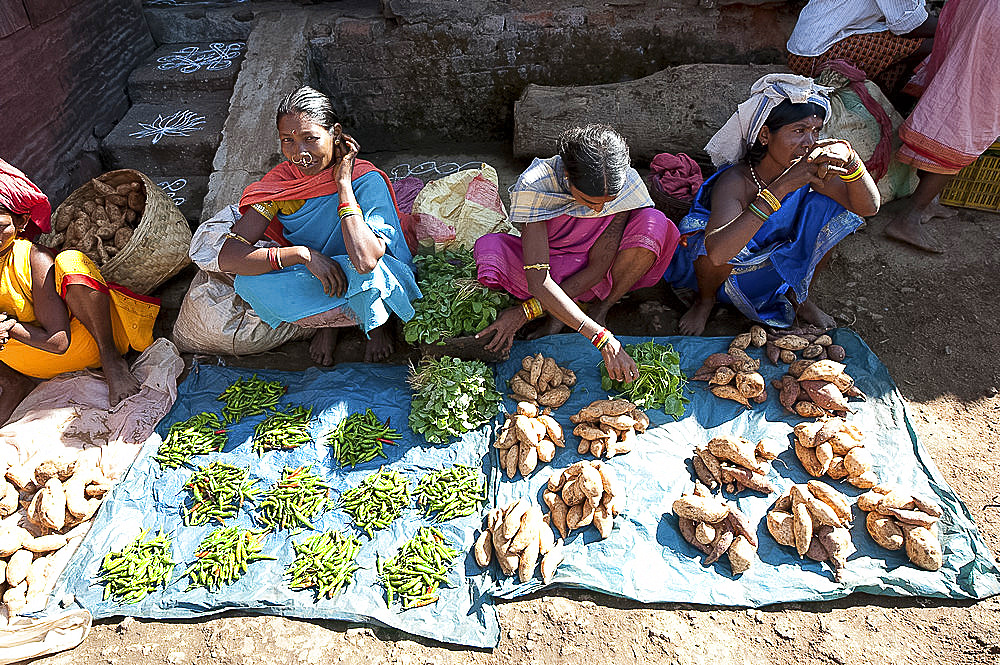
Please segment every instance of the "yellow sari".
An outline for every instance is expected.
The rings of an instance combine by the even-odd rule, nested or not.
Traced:
[[[137,295],[120,286],[106,283],[95,264],[78,250],[68,250],[59,253],[55,259],[55,279],[60,295],[64,297],[68,285],[81,284],[109,294],[111,301],[111,320],[116,348],[123,354],[130,347],[140,351],[145,350],[153,342],[152,329],[160,307],[158,299]],[[70,316],[70,347],[65,354],[54,354],[10,339],[0,353],[0,361],[12,369],[25,375],[46,380],[64,372],[100,367],[101,363],[96,341],[77,318]],[[33,242],[17,238],[0,267],[0,309],[25,324],[38,325],[33,307],[29,258]]]

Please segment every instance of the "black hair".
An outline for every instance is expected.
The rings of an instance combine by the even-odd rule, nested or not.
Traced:
[[[309,86],[302,86],[297,90],[283,98],[277,107],[276,122],[286,115],[293,114],[298,115],[300,114],[310,121],[323,127],[332,132],[333,127],[338,121],[335,115],[329,97]]]
[[[559,138],[558,147],[568,179],[573,186],[585,195],[598,197],[618,194],[623,189],[630,164],[629,150],[626,141],[618,132],[608,125],[593,124],[582,127],[574,127],[563,132]]]
[[[813,102],[794,103],[786,99],[773,108],[764,124],[772,133],[785,126],[814,115],[824,120],[827,112],[822,106]],[[750,147],[745,158],[746,162],[753,166],[759,164],[767,152],[766,146],[760,142],[759,136]]]

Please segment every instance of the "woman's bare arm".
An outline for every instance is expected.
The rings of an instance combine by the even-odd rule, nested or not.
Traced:
[[[32,347],[55,354],[64,354],[70,346],[69,313],[65,303],[59,295],[55,281],[55,270],[53,258],[47,253],[33,246],[30,252],[29,259],[32,283],[31,296],[38,326],[25,324],[21,322],[15,323],[9,331],[9,337]]]

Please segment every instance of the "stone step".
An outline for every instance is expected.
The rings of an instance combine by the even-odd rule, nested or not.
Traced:
[[[186,173],[182,175],[171,174],[165,175],[150,173],[145,174],[171,198],[194,229],[200,221],[203,202],[208,189],[209,174],[206,172],[197,174]]]
[[[147,61],[132,72],[128,81],[128,91],[133,104],[148,103],[165,103],[168,99],[218,97],[229,100],[247,48],[244,42],[203,42],[199,43],[167,44],[157,49]]]
[[[211,174],[214,155],[221,140],[221,131],[228,113],[228,104],[201,100],[190,102],[179,101],[168,104],[135,104],[101,143],[101,157],[106,169],[131,168],[147,173],[184,173]]]

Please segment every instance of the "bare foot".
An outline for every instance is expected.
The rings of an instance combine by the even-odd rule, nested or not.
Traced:
[[[815,305],[810,299],[807,299],[799,304],[796,313],[797,318],[817,326],[825,330],[835,327],[836,323],[834,319]]]
[[[107,358],[102,358],[102,367],[108,387],[109,406],[114,407],[127,398],[138,393],[141,386],[129,370],[127,362],[120,354],[108,354]]]
[[[697,336],[703,334],[705,328],[708,320],[716,304],[714,300],[706,301],[699,299],[695,303],[680,319],[679,324],[679,331],[681,335]]]
[[[564,324],[556,317],[549,315],[548,320],[540,327],[536,330],[526,335],[526,339],[532,340],[546,336],[556,334],[563,330]]]
[[[384,324],[372,330],[369,334],[369,339],[366,345],[365,353],[364,362],[380,362],[388,358],[394,349],[394,343],[391,334],[388,329],[388,324]]]
[[[334,361],[334,352],[337,342],[339,329],[331,327],[317,328],[312,340],[309,349],[310,357],[314,363],[323,366],[331,366]]]
[[[924,225],[929,216],[911,210],[893,218],[883,229],[883,234],[890,238],[909,245],[918,249],[932,253],[943,253],[934,240],[925,232]]]

